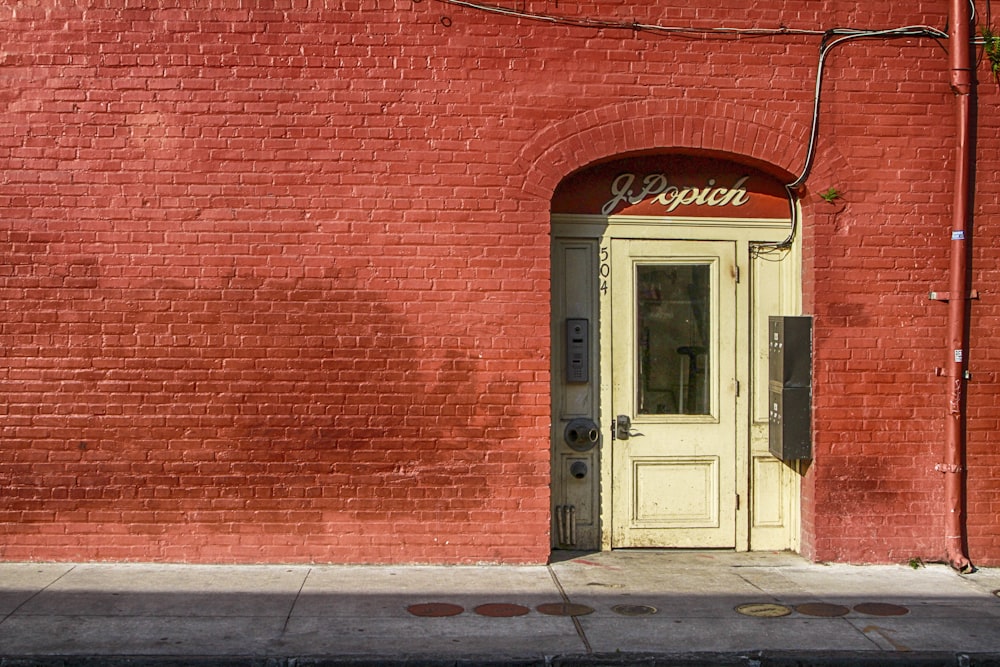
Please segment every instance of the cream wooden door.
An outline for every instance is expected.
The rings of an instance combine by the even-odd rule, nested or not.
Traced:
[[[612,451],[612,547],[676,547],[697,548],[734,547],[736,542],[736,357],[736,276],[735,243],[615,239],[611,245],[611,305],[612,409],[608,419],[616,422]]]

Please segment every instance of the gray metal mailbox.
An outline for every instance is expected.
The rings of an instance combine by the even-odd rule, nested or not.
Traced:
[[[769,321],[769,390],[768,394],[769,442],[769,452],[779,459],[787,461],[812,458],[811,426],[812,346],[812,318],[807,316],[770,316]]]

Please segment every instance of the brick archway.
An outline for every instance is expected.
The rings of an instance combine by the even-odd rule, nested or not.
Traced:
[[[524,174],[524,191],[548,202],[560,181],[570,173],[602,158],[634,152],[656,150],[703,151],[720,157],[731,156],[738,161],[747,161],[791,174],[800,172],[805,159],[809,131],[808,118],[794,121],[785,116],[734,102],[645,99],[597,108],[575,115],[540,131],[522,147],[514,172]]]
[[[765,110],[758,105],[725,101],[667,100],[643,99],[608,105],[574,115],[541,129],[523,145],[511,173],[524,175],[523,192],[531,201],[530,205],[539,218],[549,212],[555,190],[570,174],[601,161],[646,153],[693,153],[754,166],[788,183],[798,176],[805,167],[812,118],[805,112],[794,117]],[[832,226],[832,214],[816,210],[813,196],[806,197],[806,190],[799,193],[803,215],[797,232],[801,237],[803,306],[811,313],[814,294],[814,249],[812,241],[818,227]],[[817,155],[810,172],[810,182],[825,184],[846,162],[836,147],[826,144]],[[802,536],[804,550],[812,549],[813,495],[814,475],[802,478],[800,513],[805,529]]]

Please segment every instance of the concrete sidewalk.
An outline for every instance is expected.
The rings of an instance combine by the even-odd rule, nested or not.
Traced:
[[[187,565],[0,563],[0,665],[264,665],[495,664],[542,665],[644,664],[649,665],[1000,665],[1000,569],[984,569],[963,577],[944,567],[814,565],[794,555],[708,552],[618,551],[593,554],[567,554],[549,566],[432,567],[428,566],[205,566]]]

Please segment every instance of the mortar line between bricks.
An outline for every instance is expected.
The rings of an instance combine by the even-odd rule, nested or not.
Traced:
[[[593,650],[586,636],[581,623],[576,616],[571,616],[574,627],[579,637],[583,644],[587,654],[592,654]],[[551,565],[546,565],[547,568],[553,581],[559,592],[564,604],[570,604],[571,602],[556,574]]]
[[[50,582],[30,596],[18,605],[8,614],[1,619],[0,620],[0,625],[1,625],[18,612],[22,608],[42,593],[76,569],[77,565],[75,563],[74,565]]]

